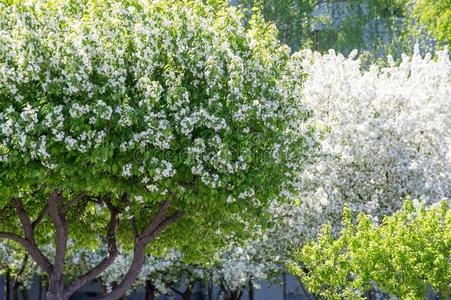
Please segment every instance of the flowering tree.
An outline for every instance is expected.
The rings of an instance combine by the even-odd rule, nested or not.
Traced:
[[[0,293],[4,293],[4,298],[18,300],[19,298],[19,294],[22,294],[23,299],[29,299],[28,290],[33,280],[33,278],[36,273],[36,264],[32,261],[27,253],[23,249],[11,242],[0,243],[0,275],[4,276],[5,281],[4,284],[4,291],[0,291]]]
[[[448,146],[450,142],[449,121],[449,89],[447,85],[449,74],[449,62],[446,53],[440,53],[438,59],[423,58],[416,54],[411,60],[405,56],[402,65],[380,70],[373,66],[370,71],[362,71],[359,61],[352,57],[346,59],[340,55],[331,54],[323,56],[302,51],[293,57],[294,64],[306,71],[308,76],[305,83],[305,90],[299,91],[311,105],[318,126],[324,130],[318,160],[315,164],[306,166],[306,172],[301,174],[299,185],[301,197],[285,203],[272,202],[268,210],[270,229],[259,233],[245,246],[232,247],[223,252],[212,271],[214,279],[227,299],[238,299],[245,289],[259,280],[274,280],[284,269],[283,263],[291,257],[290,249],[306,242],[308,238],[315,236],[321,224],[328,221],[334,221],[334,227],[338,227],[344,203],[349,203],[355,210],[370,212],[375,219],[400,209],[403,197],[408,194],[424,199],[430,204],[436,201],[434,197],[449,195],[451,186],[449,171]],[[422,167],[412,169],[409,165],[421,163]],[[417,144],[424,144],[425,149],[418,148]],[[424,88],[428,83],[436,88]],[[393,178],[385,178],[387,171]],[[348,185],[349,180],[357,182]]]
[[[354,49],[358,49],[371,59],[379,58],[389,54],[399,57],[402,51],[410,51],[413,44],[424,39],[415,34],[421,28],[411,28],[410,23],[418,23],[418,21],[413,22],[412,11],[417,5],[410,0],[291,0],[235,0],[234,2],[245,7],[257,6],[261,11],[266,20],[274,22],[279,30],[279,38],[295,50],[309,48],[322,52],[332,48],[341,53],[348,54]]]
[[[259,288],[257,281],[263,280],[274,281],[273,275],[278,273],[281,269],[282,263],[276,249],[277,247],[273,248],[267,247],[273,244],[258,240],[243,247],[239,246],[235,246],[222,252],[220,257],[211,270],[212,278],[213,282],[218,285],[225,300],[240,300],[245,290],[250,289]]]
[[[145,261],[145,248],[158,237],[159,247],[178,247],[193,254],[210,249],[203,242],[208,240],[211,248],[221,244],[222,236],[245,229],[245,225],[234,221],[239,217],[251,224],[264,216],[261,212],[269,201],[292,192],[291,180],[301,169],[307,151],[311,146],[307,112],[296,92],[301,83],[299,74],[291,74],[289,50],[277,42],[275,29],[256,16],[246,23],[238,11],[223,1],[142,1],[41,1],[0,3],[0,175],[0,237],[12,240],[23,246],[49,278],[47,300],[67,299],[80,287],[100,275],[116,259],[119,243],[133,250],[133,257],[125,276],[104,299],[117,299],[131,287]],[[103,233],[108,246],[106,257],[88,272],[69,282],[64,270],[68,239],[73,239],[76,246],[98,247],[99,239],[91,239]],[[53,241],[53,252],[47,256],[39,247]],[[202,232],[202,236],[190,233]]]
[[[402,209],[391,216],[385,217],[382,225],[374,225],[370,216],[363,214],[359,215],[357,224],[353,224],[349,208],[345,210],[343,222],[345,226],[337,239],[332,236],[330,225],[324,226],[317,241],[311,241],[295,253],[295,261],[291,265],[291,269],[307,286],[311,291],[322,297],[329,299],[362,299],[364,293],[376,288],[391,295],[404,299],[425,299],[430,289],[438,293],[446,300],[450,295],[451,268],[449,258],[449,245],[451,241],[451,213],[448,200],[445,200],[440,204],[427,210],[423,204],[416,210],[412,201],[407,201]]]
[[[140,273],[133,284],[133,288],[145,288],[146,293],[145,300],[155,299],[156,295],[163,294],[169,289],[182,296],[183,299],[190,299],[193,286],[196,282],[204,280],[205,276],[204,269],[183,262],[183,258],[180,252],[173,249],[157,256],[150,254],[146,255],[145,263]],[[103,258],[108,249],[101,249],[95,252],[84,249],[76,249],[68,258],[67,265],[71,274],[75,277],[87,272],[98,264]],[[133,254],[129,251],[121,251],[121,254],[115,259],[114,263],[105,270],[97,280],[102,286],[105,293],[109,292],[115,288],[120,280],[125,274],[133,258]],[[180,285],[184,290],[179,290]],[[133,292],[130,289],[128,293]]]
[[[311,107],[318,126],[324,130],[318,161],[307,166],[301,177],[299,187],[302,192],[299,203],[291,213],[295,218],[293,223],[300,229],[308,229],[314,236],[317,225],[330,221],[339,221],[344,203],[348,203],[352,210],[366,212],[376,218],[392,213],[400,208],[404,199],[407,195],[424,200],[428,205],[451,194],[451,89],[449,83],[451,72],[451,65],[446,51],[440,52],[435,60],[428,56],[422,57],[418,52],[410,58],[405,55],[399,66],[389,61],[389,66],[381,69],[373,66],[367,71],[362,70],[359,60],[352,56],[345,58],[332,52],[323,56],[306,51],[301,62],[308,75],[303,93]]]

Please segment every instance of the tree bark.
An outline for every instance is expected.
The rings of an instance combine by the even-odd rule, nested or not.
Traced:
[[[235,291],[232,291],[230,294],[230,300],[240,300],[242,295],[242,291],[239,289]]]
[[[116,288],[102,298],[104,300],[117,300],[120,296],[125,294],[131,287],[133,283],[139,274],[145,261],[145,249],[148,244],[155,239],[155,237],[170,225],[183,216],[179,211],[168,217],[166,215],[169,208],[169,201],[164,201],[160,203],[160,208],[156,216],[150,224],[136,239],[134,248],[132,261],[128,271]]]
[[[156,289],[154,285],[153,285],[151,281],[147,281],[146,284],[145,289],[146,293],[145,296],[145,300],[155,300],[156,298]]]
[[[30,300],[29,293],[28,289],[22,284],[21,293],[24,300]]]
[[[43,208],[34,222],[31,221],[20,198],[12,199],[24,233],[23,237],[13,232],[0,232],[0,237],[15,241],[22,245],[39,266],[48,276],[48,286],[46,294],[46,300],[68,300],[76,290],[88,282],[93,280],[112,264],[118,253],[116,242],[116,230],[118,226],[120,210],[111,205],[108,198],[104,200],[111,214],[107,230],[108,250],[108,256],[97,266],[73,282],[67,288],[64,283],[64,273],[65,257],[67,253],[68,231],[68,226],[66,215],[68,208],[84,198],[85,194],[81,193],[65,205],[63,195],[60,191],[56,190],[48,195],[48,204]],[[104,296],[103,300],[117,300],[129,290],[140,272],[145,260],[145,248],[151,242],[166,228],[184,215],[180,211],[168,216],[169,201],[162,201],[160,205],[158,212],[147,228],[141,233],[136,232],[133,260],[128,271],[120,283],[109,293]],[[44,218],[47,213],[55,231],[55,255],[52,263],[37,246],[34,235],[34,231]],[[5,289],[10,292],[10,282]]]
[[[84,285],[93,280],[98,276],[113,263],[117,256],[118,252],[115,233],[117,229],[119,220],[118,218],[119,210],[113,206],[107,202],[111,215],[107,230],[108,252],[108,256],[103,259],[98,265],[88,272],[76,280],[66,289],[65,293],[70,297],[73,293]]]
[[[43,297],[44,293],[44,289],[43,280],[42,276],[38,276],[38,300],[44,300]]]
[[[25,254],[19,270],[18,271],[14,279],[12,290],[13,296],[12,295],[13,300],[19,300],[19,289],[22,285],[23,288],[23,283],[21,279],[21,277],[23,274],[25,270],[26,266],[28,262],[28,254]]]
[[[65,214],[61,209],[64,205],[63,200],[64,200],[62,194],[58,191],[53,191],[48,198],[48,207],[50,219],[55,229],[55,243],[56,247],[53,268],[49,275],[49,287],[46,295],[48,300],[65,300],[69,298],[65,296],[64,280],[64,275],[63,275],[66,252],[67,248],[68,234],[68,226]]]
[[[8,268],[6,268],[4,283],[4,290],[5,300],[8,300],[10,297],[11,279],[10,269]]]
[[[190,300],[192,292],[192,288],[189,286],[182,295],[182,299],[185,300]]]
[[[248,295],[249,300],[254,300],[254,287],[252,283],[252,280],[249,280],[249,283],[248,290],[249,288]]]
[[[18,296],[19,289],[19,285],[13,285],[12,290],[12,295],[11,299],[14,300],[19,300],[19,294]]]
[[[181,296],[183,300],[189,300],[191,297],[192,292],[192,288],[194,284],[195,283],[188,283],[188,284],[184,292],[182,292],[172,286],[169,286],[169,288],[177,294]]]

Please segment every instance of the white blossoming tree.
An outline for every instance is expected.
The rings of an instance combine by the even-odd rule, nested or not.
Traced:
[[[23,295],[24,299],[29,299],[28,290],[37,272],[35,263],[29,256],[24,249],[15,244],[10,242],[0,243],[0,275],[4,276],[4,290],[0,290],[0,293],[3,293],[6,298],[19,299],[19,293]]]
[[[353,56],[346,58],[333,52],[325,55],[303,51],[295,55],[294,61],[308,74],[302,94],[311,107],[317,125],[323,132],[317,161],[307,166],[301,175],[299,184],[300,198],[290,203],[273,202],[269,209],[270,220],[274,227],[266,234],[267,240],[251,242],[246,249],[231,249],[231,255],[224,257],[216,271],[217,281],[223,283],[226,297],[237,298],[252,279],[268,279],[272,273],[283,270],[283,265],[291,256],[290,249],[303,244],[311,237],[315,236],[321,224],[331,221],[335,230],[339,227],[344,205],[348,204],[353,211],[369,213],[376,221],[399,210],[407,194],[431,204],[444,197],[451,197],[451,90],[450,85],[451,65],[446,51],[439,52],[437,58],[421,57],[417,51],[412,58],[405,56],[398,66],[389,60],[388,67],[380,69],[374,66],[365,71],[359,61]]]
[[[117,299],[131,287],[143,266],[147,249],[177,247],[193,258],[219,246],[226,235],[243,233],[249,225],[265,218],[264,210],[269,201],[295,192],[291,181],[300,171],[312,142],[309,114],[300,100],[299,91],[302,75],[294,72],[287,47],[279,45],[274,27],[265,23],[258,15],[247,21],[225,1],[138,1],[73,1],[69,0],[53,1],[40,0],[31,2],[1,2],[0,10],[0,238],[12,240],[25,248],[49,279],[47,300],[66,300],[81,286],[97,277],[113,263],[118,254],[118,244],[134,253],[128,270],[118,284],[104,299]],[[106,256],[88,272],[73,280],[64,272],[69,240],[74,241],[74,247],[99,247],[101,239],[108,244]],[[53,242],[51,254],[45,253],[40,248]]]
[[[262,281],[273,282],[277,282],[276,277],[283,271],[283,261],[277,246],[267,241],[258,240],[250,243],[244,247],[235,246],[222,253],[220,258],[211,270],[213,282],[218,285],[225,300],[239,300],[247,289],[251,294],[254,289],[260,287],[258,282]]]
[[[156,256],[149,254],[146,256],[145,263],[132,287],[134,289],[145,288],[145,300],[154,300],[158,294],[164,294],[170,289],[181,296],[184,299],[190,299],[193,287],[196,282],[204,281],[206,274],[203,268],[189,264],[183,262],[182,254],[173,249]],[[127,268],[130,264],[133,258],[133,253],[123,250],[109,267],[96,279],[106,293],[113,290],[120,280],[127,273]],[[86,249],[76,249],[67,259],[67,265],[72,276],[78,276],[89,271],[102,260],[107,251],[105,248],[95,252]],[[131,293],[132,289],[126,292]]]
[[[311,107],[318,126],[325,129],[317,162],[308,165],[302,174],[299,187],[302,192],[299,202],[290,212],[294,219],[285,218],[283,222],[292,223],[290,227],[311,236],[316,234],[317,225],[331,221],[338,225],[344,204],[348,203],[351,210],[370,214],[377,221],[401,208],[404,199],[408,195],[431,204],[442,198],[451,196],[451,66],[448,51],[441,51],[434,59],[429,55],[422,57],[417,49],[412,57],[404,56],[399,65],[389,59],[386,67],[380,68],[373,66],[365,71],[354,53],[347,58],[333,52],[323,55],[306,51],[298,54],[302,57],[299,61],[308,75],[304,87],[303,95]]]

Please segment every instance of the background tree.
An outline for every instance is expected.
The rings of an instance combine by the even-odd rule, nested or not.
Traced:
[[[243,6],[249,15],[253,13],[250,8],[254,7],[264,15],[265,19],[275,23],[279,31],[279,39],[288,45],[295,51],[307,48],[317,51],[324,52],[333,49],[345,55],[356,49],[365,55],[366,64],[370,64],[390,54],[398,60],[403,52],[411,54],[414,44],[420,44],[422,49],[433,53],[437,46],[449,45],[450,28],[449,13],[449,1],[381,0],[291,0],[284,1],[270,0],[232,0],[231,3]]]
[[[451,194],[451,163],[449,150],[451,146],[451,109],[449,81],[450,77],[450,63],[447,51],[439,52],[435,60],[429,55],[422,57],[418,51],[411,57],[404,56],[401,64],[397,65],[389,60],[387,68],[379,68],[373,65],[368,71],[363,71],[361,61],[353,56],[346,58],[332,51],[325,55],[304,51],[301,63],[308,76],[305,83],[303,93],[306,102],[310,103],[318,127],[324,129],[317,161],[308,165],[300,176],[299,187],[301,195],[294,224],[315,234],[317,225],[330,221],[337,227],[345,202],[354,211],[363,211],[379,219],[400,209],[404,198],[408,195],[425,201],[429,205],[444,197],[448,198]]]
[[[159,238],[153,249],[178,247],[192,257],[206,255],[232,233],[237,234],[246,230],[245,223],[236,222],[238,217],[251,224],[265,218],[264,210],[269,201],[293,191],[292,180],[301,170],[311,146],[309,116],[294,88],[301,85],[298,74],[291,75],[289,49],[277,42],[275,29],[257,16],[248,21],[233,7],[222,1],[155,1],[150,3],[137,1],[66,1],[9,2],[0,4],[0,110],[0,236],[21,244],[49,278],[47,300],[68,299],[77,289],[100,275],[117,257],[119,244],[133,252],[133,259],[125,276],[104,299],[117,299],[131,287],[144,263],[147,245]],[[106,257],[90,271],[70,282],[64,271],[69,239],[78,247],[97,248],[103,239],[108,244]],[[53,242],[54,252],[47,256],[40,247]]]
[[[417,210],[409,199],[404,205],[403,209],[390,216],[385,217],[382,225],[374,225],[371,215],[360,214],[354,226],[350,210],[346,208],[343,218],[344,228],[337,238],[331,233],[331,225],[324,226],[316,241],[312,241],[296,252],[295,259],[290,268],[310,290],[319,296],[331,299],[363,299],[365,293],[375,288],[402,299],[426,299],[431,290],[440,294],[444,299],[448,298],[451,292],[449,284],[451,277],[451,268],[449,258],[449,254],[451,239],[451,214],[449,208],[449,202],[446,200],[427,210],[423,204]]]
[[[29,299],[29,294],[28,290],[33,282],[35,275],[39,274],[39,269],[23,248],[11,242],[2,242],[0,245],[0,275],[4,276],[5,283],[2,292],[4,296],[4,299],[9,300]]]
[[[451,43],[451,3],[446,0],[417,0],[413,12],[418,26],[426,28],[436,41],[440,45],[445,46],[449,46]]]
[[[279,31],[279,37],[283,43],[287,43],[294,51],[306,48],[322,52],[333,49],[346,55],[355,49],[365,53],[374,59],[389,54],[398,56],[404,51],[409,51],[414,43],[407,38],[410,29],[409,24],[410,20],[409,1],[405,0],[390,1],[384,0],[375,0],[371,1],[363,0],[329,0],[325,1],[319,0],[290,0],[286,1],[268,0],[238,0],[236,3],[248,8],[255,7],[260,10],[267,20],[275,23]]]

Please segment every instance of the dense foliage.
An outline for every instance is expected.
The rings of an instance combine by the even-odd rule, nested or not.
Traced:
[[[415,208],[414,203],[409,200],[404,205],[402,209],[391,216],[385,217],[382,225],[374,225],[371,215],[359,214],[356,225],[352,222],[351,211],[346,208],[343,219],[344,228],[336,239],[332,234],[330,225],[324,226],[316,241],[312,241],[300,249],[295,255],[295,262],[291,263],[290,268],[310,290],[319,296],[329,299],[361,299],[365,293],[375,288],[401,299],[425,299],[428,294],[432,292],[437,292],[445,299],[450,296],[451,290],[449,284],[451,280],[450,250],[451,244],[451,212],[449,208],[449,202],[445,200],[430,209],[426,209],[424,205]]]
[[[172,223],[177,223],[162,235],[156,248],[177,246],[195,257],[213,250],[227,238],[251,227],[265,216],[264,210],[270,201],[293,193],[292,180],[299,174],[313,144],[308,120],[310,113],[301,102],[299,91],[304,75],[291,66],[289,49],[278,42],[275,29],[257,16],[245,20],[239,11],[224,1],[76,1],[44,1],[0,3],[0,181],[1,235],[22,244],[50,277],[49,299],[66,299],[87,277],[77,281],[62,294],[64,261],[68,241],[84,246],[98,247],[99,239],[92,239],[107,227],[108,257],[99,264],[95,272],[86,275],[92,279],[113,262],[117,254],[116,238],[124,248],[135,248],[132,264],[117,293],[123,293],[137,275],[144,260],[144,248]],[[54,239],[54,263],[38,248]],[[74,222],[83,226],[71,227]]]
[[[419,25],[424,27],[428,29],[428,30],[439,44],[450,46],[451,44],[451,3],[447,0],[417,0],[415,8],[413,12]]]

